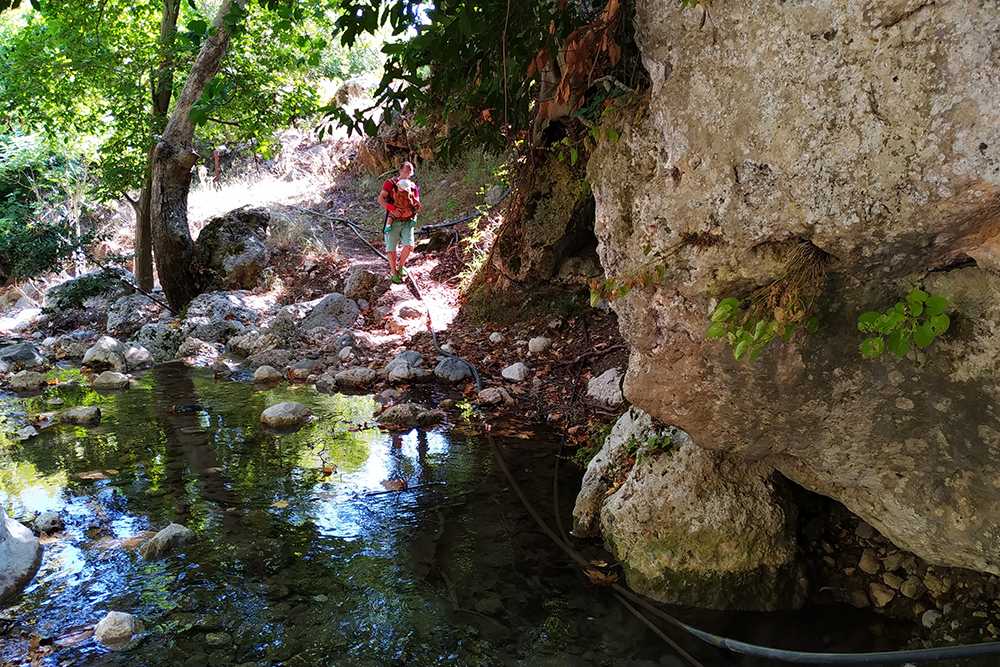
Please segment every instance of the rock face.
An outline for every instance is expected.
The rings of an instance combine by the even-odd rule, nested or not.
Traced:
[[[1000,5],[988,2],[939,3],[832,0],[823,4],[767,1],[713,5],[709,22],[697,11],[665,11],[657,0],[638,1],[637,40],[652,83],[648,114],[624,114],[618,143],[602,142],[589,164],[601,261],[609,276],[626,276],[654,257],[666,264],[665,279],[613,301],[623,333],[633,347],[624,385],[625,398],[660,420],[687,430],[698,446],[769,465],[805,487],[837,499],[897,544],[936,564],[1000,573],[1000,416],[994,407],[1000,395],[1000,277],[1000,76],[1000,67],[982,68],[1000,52]],[[778,320],[782,298],[800,297],[822,324],[816,333],[771,342],[753,365],[733,360],[732,349],[705,336],[715,304],[725,297],[748,298],[773,285],[763,316]],[[925,349],[912,348],[905,357],[861,358],[857,316],[869,310],[883,311],[917,286],[948,299],[952,328]]]
[[[4,509],[0,506],[0,602],[20,592],[33,577],[41,562],[42,548],[37,538],[34,537],[29,529],[9,517]]]
[[[670,603],[715,608],[772,610],[799,607],[804,602],[807,583],[795,563],[795,511],[786,484],[764,464],[747,465],[698,447],[681,430],[655,428],[649,415],[633,408],[618,420],[600,452],[589,464],[574,511],[574,533],[581,536],[602,533],[609,548],[622,563],[630,587],[649,596]],[[627,476],[617,489],[613,486],[627,470]],[[638,462],[629,470],[626,461],[631,457]]]
[[[202,265],[210,268],[215,274],[219,286],[227,290],[251,289],[257,285],[270,257],[269,249],[264,242],[270,215],[266,209],[245,207],[230,212],[224,216],[213,220],[201,231],[195,244],[195,257]]]

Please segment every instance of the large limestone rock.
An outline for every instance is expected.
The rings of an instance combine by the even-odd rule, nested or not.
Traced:
[[[20,343],[17,344],[0,347],[0,373],[6,373],[17,365],[22,363],[25,368],[29,368],[45,364],[47,359],[30,343]]]
[[[716,3],[708,21],[697,11],[665,11],[658,0],[637,2],[637,40],[652,82],[648,113],[619,116],[619,143],[602,142],[589,165],[601,261],[609,275],[622,276],[643,266],[645,244],[667,264],[666,279],[614,301],[623,333],[634,348],[624,384],[625,397],[660,420],[684,428],[699,446],[775,467],[792,480],[840,501],[897,544],[934,563],[1000,573],[1000,416],[994,408],[1000,395],[1000,277],[1000,125],[1000,68],[990,66],[1000,49],[1000,4],[989,2],[942,3],[865,1]],[[745,298],[782,277],[804,249],[825,287],[802,296],[822,322],[818,332],[770,344],[753,365],[734,361],[731,349],[705,338],[713,308],[725,296]],[[952,329],[928,348],[866,361],[859,354],[858,314],[889,307],[917,285],[949,299]]]
[[[745,463],[696,446],[684,432],[672,428],[657,429],[648,414],[633,408],[618,420],[600,452],[589,464],[574,511],[574,534],[585,536],[600,532],[624,568],[629,586],[649,596],[670,603],[725,609],[762,609],[797,608],[804,602],[807,583],[795,562],[795,529],[796,513],[787,486],[767,465]],[[638,462],[629,470],[630,457]]]
[[[299,324],[300,330],[307,331],[317,327],[323,327],[331,331],[348,328],[354,325],[360,314],[360,310],[356,302],[338,293],[332,293],[320,300],[310,312],[303,319]]]
[[[270,252],[265,242],[270,215],[266,209],[243,207],[211,221],[200,233],[195,243],[195,257],[200,264],[211,269],[215,274],[217,283],[223,290],[251,289],[257,285],[270,257]]]
[[[34,537],[29,529],[8,516],[4,509],[0,506],[0,602],[20,592],[33,577],[41,562],[42,548],[37,538]]]

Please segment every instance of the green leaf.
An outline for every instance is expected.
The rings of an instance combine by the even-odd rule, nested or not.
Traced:
[[[766,330],[767,326],[767,320],[761,320],[757,322],[752,335],[754,339],[759,339],[763,335]]]
[[[814,317],[809,318],[807,326],[807,333],[811,334],[816,332],[819,327],[819,318],[814,316]]]
[[[741,340],[734,348],[734,358],[739,361],[747,352],[752,344],[745,340]]]
[[[571,166],[576,164],[578,157],[578,153],[577,149],[573,148],[570,151],[570,162]]]
[[[664,264],[660,264],[656,266],[655,271],[657,281],[662,281],[665,276],[665,272],[666,268]]]
[[[888,336],[887,346],[889,350],[898,356],[903,357],[908,351],[911,344],[911,339],[909,333],[902,330],[895,330]]]
[[[648,256],[651,251],[652,251],[652,247],[651,244],[647,243],[643,248],[643,252],[644,256]]]
[[[794,324],[785,324],[784,327],[784,331],[781,335],[784,340],[789,341],[794,332],[795,328]]]
[[[721,304],[713,313],[710,320],[714,323],[722,322],[729,318],[733,313],[731,308],[723,308]]]
[[[630,286],[626,284],[624,284],[619,287],[618,292],[618,296],[625,296],[630,290]]]
[[[926,301],[926,313],[931,316],[942,314],[946,309],[949,304],[945,298],[938,296],[931,296]]]
[[[739,300],[732,297],[730,297],[723,300],[718,304],[717,309],[725,306],[731,309],[736,309],[739,305]]]
[[[747,358],[747,363],[753,363],[758,357],[763,349],[763,345],[758,345],[753,348]]]
[[[723,337],[726,333],[726,328],[720,321],[711,325],[708,329],[706,333],[706,337],[710,339],[719,338]]]
[[[595,307],[597,302],[600,298],[601,293],[599,289],[598,291],[590,291],[590,306]]]
[[[606,128],[605,133],[608,141],[612,144],[618,143],[619,136],[617,132],[614,127]]]
[[[913,332],[913,341],[917,346],[921,348],[925,347],[931,343],[935,336],[933,329],[928,322],[917,327]]]
[[[928,298],[928,294],[923,291],[918,289],[914,289],[909,293],[908,298],[911,304],[918,303],[922,303]]]
[[[928,323],[936,336],[947,331],[950,325],[950,318],[944,314],[938,314],[930,317]]]
[[[877,324],[876,329],[880,334],[889,335],[898,329],[900,325],[907,321],[907,317],[906,316],[897,312],[893,312],[881,318]]]
[[[885,351],[885,344],[883,338],[879,337],[873,337],[865,340],[861,345],[861,351],[863,358],[869,359],[877,357]]]

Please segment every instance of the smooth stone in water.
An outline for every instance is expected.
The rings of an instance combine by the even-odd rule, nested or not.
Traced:
[[[254,382],[269,384],[274,383],[279,383],[283,380],[283,376],[278,370],[271,366],[267,365],[262,365],[254,373]]]
[[[300,427],[309,421],[313,414],[306,406],[295,402],[284,402],[272,406],[263,411],[261,417],[261,421],[268,426],[275,428],[281,428]]]
[[[165,556],[179,548],[195,542],[197,538],[195,532],[180,524],[172,523],[160,531],[152,538],[140,547],[139,552],[143,559],[148,561],[156,560]]]
[[[47,386],[47,381],[43,374],[33,371],[23,370],[13,375],[10,379],[10,386],[13,391],[33,391]]]
[[[69,410],[59,415],[60,421],[71,424],[82,425],[95,425],[99,423],[101,419],[101,409],[95,406],[81,406]]]
[[[47,511],[42,513],[35,519],[34,524],[35,529],[41,533],[51,534],[64,529],[64,523],[60,515],[54,511]]]
[[[111,649],[119,649],[125,647],[135,635],[142,632],[142,624],[133,615],[123,612],[111,611],[95,626],[95,637],[98,642]]]

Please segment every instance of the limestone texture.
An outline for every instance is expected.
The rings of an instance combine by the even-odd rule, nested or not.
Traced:
[[[1000,335],[1000,4],[992,2],[863,1],[714,3],[691,11],[666,11],[659,0],[638,0],[636,25],[642,60],[652,79],[648,107],[617,116],[619,142],[601,142],[587,168],[594,194],[599,257],[608,276],[624,276],[657,257],[666,265],[665,278],[613,301],[621,329],[633,348],[624,383],[624,397],[662,422],[683,428],[700,447],[779,472],[798,484],[842,502],[896,544],[933,563],[1000,574]],[[821,327],[769,344],[754,364],[734,360],[732,347],[705,338],[715,305],[724,297],[748,298],[771,286],[774,303],[764,309],[774,319],[782,298],[800,297]],[[948,299],[951,328],[926,348],[863,360],[856,318],[866,311],[884,311],[917,287]],[[787,280],[790,271],[806,268],[817,279],[795,286]]]
[[[30,582],[41,563],[42,547],[39,542],[25,526],[9,517],[4,509],[0,506],[0,602],[20,592]]]

